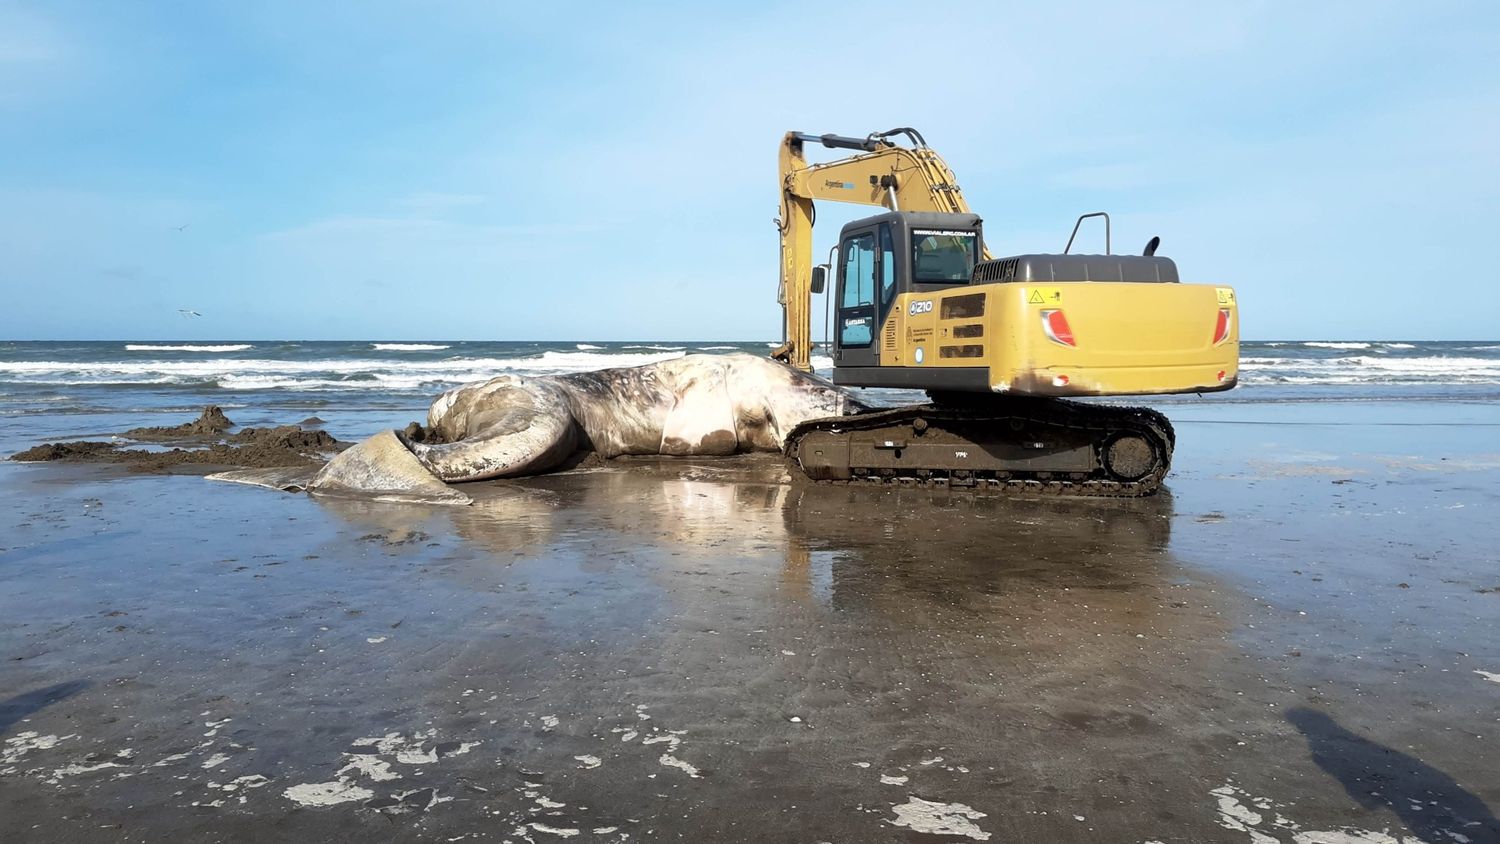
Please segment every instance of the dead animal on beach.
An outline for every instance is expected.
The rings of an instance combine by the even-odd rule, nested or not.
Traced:
[[[538,474],[579,465],[580,460],[641,456],[699,457],[782,451],[787,433],[805,421],[862,412],[867,407],[833,384],[768,359],[744,354],[713,355],[701,353],[641,366],[550,376],[505,375],[451,389],[432,403],[425,426],[413,422],[403,431],[383,431],[342,453],[317,472],[241,471],[210,475],[210,479],[318,494],[468,505],[470,497],[447,484]]]

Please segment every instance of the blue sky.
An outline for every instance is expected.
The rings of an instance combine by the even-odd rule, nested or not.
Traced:
[[[1500,220],[1500,6],[1491,3],[1295,3],[807,4],[196,3],[0,3],[0,338],[774,339],[778,335],[775,148],[785,129],[853,134],[914,125],[949,159],[996,252],[1059,251],[1078,212],[1110,210],[1120,250],[1158,235],[1186,278],[1239,289],[1245,338],[1496,338],[1500,301],[1495,242]],[[869,209],[820,205],[820,241]],[[176,309],[197,308],[204,318],[185,322]]]

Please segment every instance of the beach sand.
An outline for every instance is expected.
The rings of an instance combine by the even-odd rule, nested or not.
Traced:
[[[930,493],[789,485],[777,459],[643,460],[517,482],[470,486],[474,507],[430,507],[310,498],[205,481],[190,474],[144,476],[102,466],[0,464],[0,841],[1001,841],[1486,842],[1500,837],[1500,410],[1466,402],[1220,404],[1172,408],[1180,441],[1167,493],[1143,501],[1013,501]]]

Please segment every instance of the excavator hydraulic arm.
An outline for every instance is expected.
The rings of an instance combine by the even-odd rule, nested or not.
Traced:
[[[951,169],[914,129],[900,128],[862,138],[789,132],[784,136],[779,155],[782,195],[781,208],[777,223],[780,233],[780,280],[778,296],[784,315],[783,343],[771,355],[804,371],[810,370],[812,292],[814,199],[883,207],[891,210],[971,213]],[[857,154],[829,162],[808,165],[803,151],[806,143],[833,149],[855,150]],[[913,142],[913,147],[898,146],[888,139],[903,134]]]

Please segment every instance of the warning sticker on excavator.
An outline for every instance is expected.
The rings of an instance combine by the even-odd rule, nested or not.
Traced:
[[[1232,288],[1216,288],[1217,300],[1220,305],[1232,304],[1235,302],[1234,292]]]
[[[1060,288],[1052,287],[1038,287],[1030,290],[1027,300],[1028,304],[1037,305],[1045,305],[1049,304],[1054,305],[1060,303],[1062,292]]]

